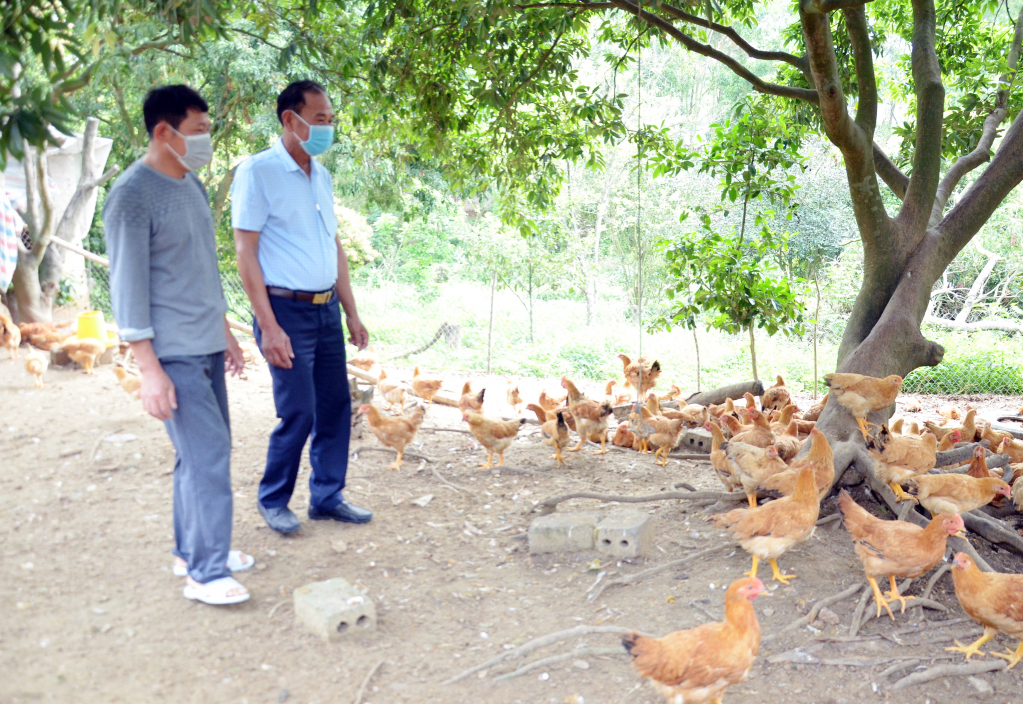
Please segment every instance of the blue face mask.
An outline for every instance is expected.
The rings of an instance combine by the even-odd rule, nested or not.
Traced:
[[[310,156],[316,156],[325,152],[333,144],[334,129],[334,125],[311,125],[304,120],[297,112],[292,111],[295,116],[304,124],[308,127],[309,131],[308,139],[304,140],[299,140],[304,151]]]

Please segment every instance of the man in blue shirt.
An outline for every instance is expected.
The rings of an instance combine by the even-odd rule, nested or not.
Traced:
[[[334,109],[322,86],[312,81],[294,81],[277,99],[277,116],[284,130],[281,140],[239,165],[232,187],[232,215],[239,272],[254,313],[253,327],[257,343],[270,365],[276,410],[280,421],[270,437],[266,467],[259,489],[258,509],[271,528],[285,535],[299,529],[299,520],[287,506],[293,493],[304,444],[312,434],[309,519],[362,523],[370,521],[373,513],[348,502],[343,498],[352,418],[339,304],[344,309],[351,342],[364,350],[370,335],[358,317],[345,252],[336,238],[337,222],[333,207],[333,188],[329,172],[312,157],[323,153],[333,142]]]

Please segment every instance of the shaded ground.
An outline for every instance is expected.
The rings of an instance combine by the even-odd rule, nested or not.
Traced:
[[[362,527],[304,521],[300,533],[285,538],[268,531],[255,508],[255,493],[274,416],[267,370],[250,371],[248,381],[229,381],[234,436],[235,546],[256,555],[257,568],[240,576],[254,597],[237,607],[207,607],[181,598],[182,581],[170,575],[172,450],[160,423],[141,414],[140,404],[122,391],[108,366],[93,377],[59,368],[48,371],[46,389],[35,390],[20,363],[0,359],[0,494],[5,497],[0,527],[0,702],[279,702],[350,702],[370,667],[386,659],[365,693],[365,702],[531,702],[642,703],[663,701],[638,679],[624,655],[572,658],[495,685],[489,678],[513,669],[521,660],[444,687],[441,681],[534,637],[582,624],[623,626],[657,634],[693,626],[722,613],[723,587],[749,567],[745,552],[723,552],[632,586],[611,589],[592,602],[584,596],[597,577],[588,567],[596,553],[530,557],[523,536],[534,500],[574,489],[645,495],[684,480],[699,489],[719,489],[708,463],[672,461],[665,469],[631,452],[573,456],[570,470],[555,470],[532,425],[506,455],[508,464],[534,473],[482,472],[475,468],[485,457],[469,435],[422,431],[416,452],[437,460],[436,464],[409,462],[400,473],[386,471],[390,453],[361,451],[351,465],[347,497],[376,511],[375,521]],[[798,579],[756,603],[766,641],[748,682],[727,692],[726,701],[834,703],[888,698],[902,702],[951,702],[978,695],[965,678],[944,679],[889,695],[884,689],[907,671],[883,677],[881,672],[911,656],[922,666],[957,661],[943,651],[953,637],[973,639],[980,629],[964,618],[945,575],[933,593],[949,612],[924,611],[925,630],[905,630],[919,614],[868,622],[854,641],[843,641],[857,598],[851,597],[830,607],[841,622],[780,632],[816,602],[864,579],[844,529],[836,522],[820,528],[812,541],[780,560]],[[379,630],[342,643],[326,645],[294,624],[290,593],[304,583],[338,576],[363,585],[378,605]],[[721,540],[697,512],[676,501],[641,505],[657,518],[657,548],[643,560],[602,562],[606,580],[684,556]],[[992,701],[1017,701],[1023,669],[978,675],[995,689]],[[576,646],[614,647],[616,635],[592,635],[535,652],[526,661],[570,650]],[[435,429],[460,427],[457,411],[434,405],[424,426]],[[985,417],[1014,410],[1019,399],[986,399],[980,404]],[[980,547],[997,569],[1020,572],[1021,560]],[[304,520],[309,490],[301,483],[292,506]],[[495,385],[489,412],[505,414],[502,385]],[[844,666],[770,661],[781,654],[783,660],[844,661]],[[880,512],[861,485],[853,491],[856,500]],[[562,509],[601,507],[596,501],[573,501]],[[424,509],[409,503],[427,493],[435,496]],[[353,446],[380,447],[369,432]],[[462,491],[443,485],[432,473],[433,468]],[[821,509],[825,516],[835,511],[833,497]],[[1003,637],[994,643],[1001,649],[1016,644]],[[784,655],[797,647],[810,655]]]

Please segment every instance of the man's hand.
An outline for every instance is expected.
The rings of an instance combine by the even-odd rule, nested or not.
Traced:
[[[173,415],[173,411],[177,409],[175,385],[160,365],[144,370],[140,369],[142,378],[141,385],[141,398],[144,409],[155,418],[162,421],[169,420]]]
[[[295,357],[289,337],[279,325],[275,324],[271,327],[262,329],[261,342],[261,349],[264,356],[269,363],[284,369],[292,369],[292,364],[291,360]]]
[[[346,322],[350,335],[349,342],[357,346],[360,351],[365,349],[369,343],[369,333],[357,315],[346,316]]]
[[[227,347],[225,353],[225,372],[234,376],[238,376],[243,373],[245,365],[244,355],[242,350],[234,335],[229,332],[226,335]]]

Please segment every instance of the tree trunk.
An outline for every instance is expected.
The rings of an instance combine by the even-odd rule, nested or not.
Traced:
[[[487,365],[487,374],[491,374],[492,350],[492,345],[493,327],[495,303],[496,286],[498,275],[497,269],[495,270],[492,279],[490,303],[490,311],[488,329]]]
[[[751,358],[753,380],[758,381],[759,380],[755,348],[754,330],[752,324],[748,327]]]
[[[820,289],[817,269],[815,265],[813,272],[814,272],[814,282],[816,289],[816,307],[813,332],[814,362],[814,375],[813,400],[817,400],[818,388],[819,384],[818,379],[818,326],[820,306]]]

